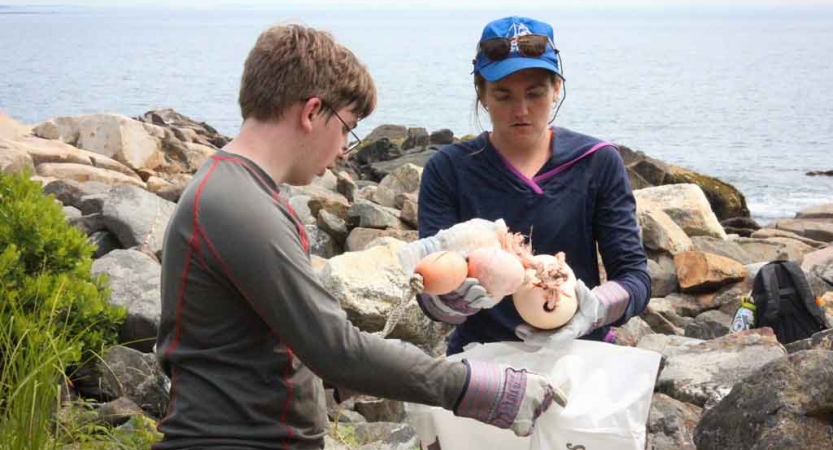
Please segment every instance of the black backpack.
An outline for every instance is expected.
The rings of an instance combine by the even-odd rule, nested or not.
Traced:
[[[828,328],[823,310],[817,305],[815,296],[800,266],[791,261],[773,261],[763,266],[755,277],[751,294],[755,305],[755,328],[771,327],[780,343],[784,345],[807,338],[818,332]]]

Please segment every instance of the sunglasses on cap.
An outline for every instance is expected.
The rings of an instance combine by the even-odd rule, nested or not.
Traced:
[[[558,51],[553,43],[547,35],[529,34],[512,38],[494,38],[480,41],[478,45],[478,54],[482,53],[486,58],[493,61],[497,61],[505,59],[509,56],[512,50],[512,43],[516,41],[518,52],[522,55],[528,57],[538,57],[544,54],[547,49],[547,45],[551,46],[557,55]]]

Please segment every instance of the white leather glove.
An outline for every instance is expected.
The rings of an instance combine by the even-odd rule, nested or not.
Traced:
[[[575,339],[581,337],[602,326],[613,322],[621,317],[629,303],[629,296],[626,290],[613,280],[591,290],[580,280],[576,281],[576,292],[578,303],[578,310],[571,320],[563,326],[554,330],[542,330],[526,324],[519,325],[515,330],[515,334],[527,344],[539,347],[555,347],[564,345]]]
[[[476,313],[482,309],[490,308],[496,305],[501,299],[494,299],[476,278],[467,278],[458,288],[446,294],[439,295],[419,294],[417,299],[429,317],[446,323],[455,324],[462,323],[466,317]],[[411,286],[415,292],[420,293],[422,289],[422,277],[418,274],[414,274],[411,279]]]

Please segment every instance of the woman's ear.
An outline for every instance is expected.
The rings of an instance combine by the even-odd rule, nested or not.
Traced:
[[[554,94],[553,103],[557,102],[563,85],[563,81],[560,77],[556,76],[553,83],[553,88]]]

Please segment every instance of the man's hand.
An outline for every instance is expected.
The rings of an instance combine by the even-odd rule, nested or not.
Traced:
[[[509,428],[518,436],[528,436],[532,434],[536,419],[555,402],[564,408],[567,402],[566,397],[562,391],[552,386],[544,376],[524,370],[518,370],[503,364],[464,360],[469,372],[468,381],[463,396],[454,411],[457,416],[468,417],[501,428]]]

